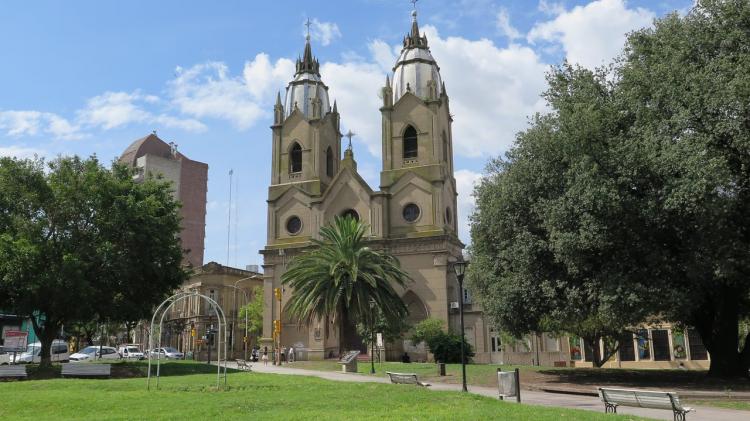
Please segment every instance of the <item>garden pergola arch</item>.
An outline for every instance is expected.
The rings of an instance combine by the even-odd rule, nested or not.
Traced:
[[[161,314],[158,327],[159,333],[158,344],[157,348],[161,348],[161,340],[164,317],[174,304],[187,298],[194,297],[198,297],[207,301],[212,307],[217,318],[218,325],[217,352],[217,390],[220,386],[222,363],[221,357],[224,356],[224,383],[226,386],[227,378],[227,365],[226,367],[227,345],[227,326],[225,314],[220,305],[213,299],[196,291],[181,291],[166,299],[158,306],[152,317],[149,332],[148,364],[147,383],[147,390],[150,390],[151,367],[152,356],[150,351],[154,349],[154,326],[157,315]],[[160,353],[157,353],[156,361],[157,367],[157,390],[159,385],[160,371]],[[222,355],[220,346],[222,338],[224,341],[224,351]]]

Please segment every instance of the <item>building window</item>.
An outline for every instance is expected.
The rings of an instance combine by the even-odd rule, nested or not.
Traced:
[[[404,132],[403,139],[403,159],[417,158],[418,154],[418,143],[417,132],[412,126],[408,126]]]
[[[649,337],[648,330],[644,329],[640,329],[637,333],[638,355],[639,360],[651,360],[651,355]]]
[[[341,217],[346,218],[348,217],[353,219],[357,221],[359,221],[359,214],[353,209],[348,209],[341,214]]]
[[[405,221],[412,223],[417,221],[421,213],[419,207],[415,204],[411,203],[406,205],[403,209],[402,214]]]
[[[286,225],[286,229],[288,233],[293,235],[298,234],[301,230],[302,226],[302,222],[300,218],[296,216],[292,216],[287,220]]]
[[[326,173],[328,177],[333,177],[334,173],[334,158],[333,153],[331,147],[328,147],[326,153]]]
[[[298,142],[294,142],[290,150],[289,155],[289,160],[290,170],[289,168],[290,173],[298,173],[302,171],[302,149]]]
[[[651,331],[653,346],[653,355],[655,361],[671,361],[671,355],[669,343],[668,331],[664,329],[655,329]]]
[[[619,361],[635,361],[635,352],[634,341],[632,333],[625,333],[619,340]]]
[[[463,289],[463,303],[466,304],[471,304],[472,302],[471,295],[468,289],[464,288]]]
[[[688,329],[688,338],[690,354],[690,360],[708,360],[708,354],[706,349],[698,332],[694,329]]]

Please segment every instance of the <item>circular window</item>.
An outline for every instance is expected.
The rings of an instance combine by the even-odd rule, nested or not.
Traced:
[[[357,221],[359,221],[359,214],[353,209],[349,209],[345,211],[340,215],[345,218],[348,217],[349,217]]]
[[[445,215],[446,224],[449,225],[453,224],[452,223],[452,217],[451,210],[450,208],[446,208]]]
[[[286,225],[286,229],[289,233],[293,235],[298,234],[301,230],[302,226],[302,222],[300,218],[296,216],[292,216],[287,220]]]
[[[406,205],[403,209],[403,218],[408,222],[413,223],[419,218],[420,214],[420,208],[415,204],[411,203]]]

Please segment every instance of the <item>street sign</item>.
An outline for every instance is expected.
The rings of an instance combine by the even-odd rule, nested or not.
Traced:
[[[6,331],[5,336],[4,347],[5,351],[14,352],[26,352],[27,346],[28,332],[22,331]]]

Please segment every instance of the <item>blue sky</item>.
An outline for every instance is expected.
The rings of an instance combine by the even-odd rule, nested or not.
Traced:
[[[380,165],[379,100],[376,94],[393,64],[402,38],[410,26],[411,3],[405,0],[295,1],[259,2],[237,1],[130,1],[126,2],[5,0],[0,10],[0,155],[53,157],[62,154],[96,155],[106,162],[116,158],[132,141],[156,129],[160,138],[177,143],[182,154],[209,164],[208,207],[205,260],[240,266],[262,263],[257,251],[264,246],[267,185],[270,179],[270,129],[273,99],[293,76],[293,61],[303,50],[306,17],[312,20],[313,53],[322,61],[321,73],[332,100],[337,98],[344,131],[353,129],[355,155],[364,178],[376,189]],[[529,114],[546,109],[538,95],[544,90],[544,71],[565,59],[589,67],[605,64],[621,50],[625,32],[649,25],[654,18],[676,10],[684,14],[693,0],[638,1],[632,0],[561,1],[421,0],[418,4],[420,26],[426,32],[448,92],[454,117],[454,145],[460,219],[465,220],[472,207],[471,190],[489,158],[503,153],[512,143],[514,134],[525,127]],[[235,204],[229,254],[227,250],[227,219],[230,168],[234,170]],[[468,243],[468,229],[463,223],[460,237]]]

